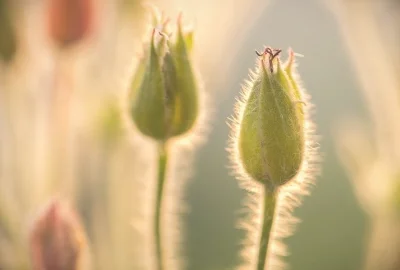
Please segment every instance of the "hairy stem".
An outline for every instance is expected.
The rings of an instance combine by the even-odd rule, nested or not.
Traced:
[[[163,196],[163,192],[166,178],[167,164],[168,158],[167,151],[165,143],[161,143],[159,146],[158,174],[157,183],[157,189],[155,209],[155,219],[154,228],[155,240],[156,256],[156,260],[157,270],[164,270],[163,263],[162,249],[161,228],[161,219]]]
[[[275,210],[276,204],[276,191],[271,192],[267,186],[266,187],[264,193],[264,204],[263,213],[262,220],[263,218],[262,225],[262,231],[259,246],[257,270],[264,270],[267,264],[267,257],[268,249],[271,245],[270,244],[270,240],[271,236]]]

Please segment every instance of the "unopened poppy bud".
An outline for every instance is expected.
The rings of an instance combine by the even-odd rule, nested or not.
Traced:
[[[135,97],[130,100],[131,104],[131,115],[138,130],[145,135],[160,141],[164,141],[172,137],[182,135],[189,131],[194,125],[196,121],[198,113],[198,84],[194,73],[190,56],[190,49],[192,46],[192,32],[187,33],[182,30],[182,23],[179,18],[177,28],[177,32],[175,36],[171,38],[165,33],[153,30],[150,43],[147,52],[147,56],[142,59],[146,61],[144,71],[138,68],[139,72],[143,72],[139,76],[135,75],[132,91]]]
[[[242,105],[244,107],[238,120],[237,142],[239,163],[243,170],[255,180],[263,183],[273,190],[286,183],[296,176],[302,165],[305,148],[305,122],[303,110],[305,105],[301,97],[302,96],[295,77],[291,72],[291,67],[294,55],[290,54],[291,59],[286,68],[282,67],[279,57],[280,50],[275,50],[267,48],[260,56],[259,66],[250,85],[249,92]]]
[[[81,226],[72,210],[61,202],[57,201],[53,201],[48,205],[34,223],[30,235],[30,245],[32,260],[32,265],[34,270],[79,270],[83,261],[83,256],[85,244],[85,237]]]
[[[90,32],[93,22],[93,14],[94,4],[93,0],[48,0],[49,10],[49,29],[51,38],[61,47],[67,46],[72,44],[85,38]]]

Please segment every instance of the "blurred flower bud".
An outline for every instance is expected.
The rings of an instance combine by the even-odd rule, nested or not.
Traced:
[[[85,244],[85,238],[81,227],[74,213],[65,205],[59,201],[53,201],[47,206],[34,223],[30,235],[30,244],[33,269],[38,270],[79,270],[82,262],[83,252]]]
[[[145,61],[145,67],[140,73],[135,75],[133,85],[138,89],[131,89],[135,96],[131,100],[131,114],[134,122],[139,131],[145,135],[157,140],[164,141],[171,137],[182,135],[189,131],[193,127],[198,115],[198,82],[193,71],[192,62],[190,58],[190,49],[192,46],[192,33],[187,33],[182,30],[182,23],[179,18],[178,22],[176,35],[172,41],[167,34],[153,30],[150,43],[147,50],[147,54],[143,61]]]
[[[282,68],[279,56],[280,50],[274,50],[267,47],[263,54],[259,54],[261,58],[258,70],[253,76],[247,98],[243,104],[242,114],[238,124],[237,144],[240,163],[246,173],[255,180],[265,184],[272,189],[276,188],[288,182],[299,172],[302,164],[305,148],[305,136],[304,105],[296,78],[292,73],[293,53],[286,69]]]
[[[93,0],[49,0],[49,29],[51,38],[61,47],[67,46],[72,44],[85,38],[91,30],[93,21],[93,14],[94,4]]]
[[[7,62],[11,61],[16,51],[17,47],[17,43],[16,39],[15,30],[12,23],[12,14],[10,10],[8,0],[0,0],[0,56],[3,60],[3,61]]]

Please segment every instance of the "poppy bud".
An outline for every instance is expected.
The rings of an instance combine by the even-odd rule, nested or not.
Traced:
[[[170,38],[167,34],[153,30],[150,42],[147,51],[147,55],[143,58],[144,64],[144,69],[137,68],[139,73],[134,76],[134,83],[135,89],[131,89],[135,96],[131,100],[131,116],[138,130],[145,135],[160,141],[164,141],[172,137],[182,135],[189,131],[194,125],[197,119],[198,113],[198,83],[194,73],[190,56],[190,50],[192,46],[192,32],[187,33],[182,30],[182,23],[179,18],[177,28],[177,32],[174,37]]]
[[[61,47],[70,45],[86,37],[90,31],[92,26],[94,5],[93,0],[49,0],[49,30],[51,38]]]
[[[33,225],[30,236],[30,244],[33,269],[38,270],[78,270],[81,266],[85,241],[83,231],[74,213],[65,205],[58,201],[53,201],[46,207],[41,215],[37,219]]]
[[[292,68],[294,57],[293,53],[290,54],[290,59],[286,67],[282,67],[279,57],[280,50],[274,50],[266,47],[265,53],[261,54],[258,68],[249,84],[249,89],[240,108],[236,138],[237,155],[237,162],[241,169],[255,180],[264,184],[272,190],[290,181],[300,170],[303,160],[305,149],[305,125],[304,108],[305,104],[302,99],[302,94],[296,78],[293,73]]]

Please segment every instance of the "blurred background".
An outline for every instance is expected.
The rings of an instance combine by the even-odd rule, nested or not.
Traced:
[[[302,220],[294,235],[285,240],[290,252],[286,260],[291,269],[355,270],[363,269],[369,249],[369,236],[375,215],[371,214],[357,193],[348,161],[336,147],[346,144],[339,139],[349,130],[362,126],[359,139],[375,145],[387,140],[375,133],[376,128],[396,129],[396,111],[384,109],[387,99],[398,103],[400,72],[400,3],[395,0],[303,0],[197,1],[161,0],[152,2],[173,19],[182,9],[185,23],[192,23],[195,30],[194,56],[210,103],[204,108],[210,116],[207,134],[196,149],[190,175],[182,192],[189,211],[181,216],[183,248],[188,270],[214,270],[233,269],[239,260],[239,244],[245,234],[236,227],[244,195],[230,171],[226,149],[229,130],[226,121],[232,114],[235,100],[256,59],[255,49],[260,50],[266,45],[285,50],[289,48],[305,56],[298,59],[300,75],[316,109],[313,117],[320,138],[321,172],[311,193],[293,214]],[[135,265],[130,254],[140,254],[143,240],[140,218],[146,219],[146,194],[150,194],[146,179],[151,179],[155,147],[133,132],[126,109],[127,95],[135,65],[140,61],[143,39],[148,37],[148,11],[136,1],[95,1],[80,15],[74,20],[87,22],[76,31],[63,35],[61,21],[62,12],[47,7],[51,1],[29,0],[10,1],[0,0],[0,48],[2,52],[0,71],[0,244],[0,269],[29,269],[27,234],[36,214],[53,195],[67,197],[76,208],[86,229],[94,263],[93,269],[147,269]],[[382,185],[384,181],[377,177],[371,186]],[[396,160],[397,155],[386,158],[390,161]]]

